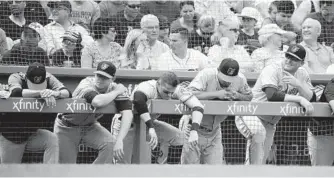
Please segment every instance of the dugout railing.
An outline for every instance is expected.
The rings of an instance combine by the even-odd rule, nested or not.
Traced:
[[[244,102],[202,101],[205,106],[205,114],[224,115],[275,115],[284,116],[289,118],[282,119],[278,125],[275,137],[275,142],[277,146],[277,156],[275,164],[288,164],[309,165],[309,161],[306,143],[307,133],[307,125],[309,118],[304,116],[303,110],[298,104],[290,103],[266,103]],[[90,107],[81,100],[66,99],[57,101],[57,106],[53,108],[43,107],[43,109],[39,108],[28,108],[39,105],[36,103],[41,103],[41,100],[34,99],[11,98],[7,100],[1,100],[0,105],[1,112],[18,112],[17,108],[22,112],[44,112],[48,113],[71,112],[101,112],[107,114],[112,114],[116,112],[115,108],[112,105],[100,110],[93,111]],[[222,131],[225,156],[227,164],[242,164],[244,160],[245,140],[235,127],[233,118],[228,118],[222,125]],[[190,111],[178,101],[171,100],[167,101],[163,100],[153,100],[150,106],[150,112],[164,114],[163,120],[177,127],[177,125],[181,114],[186,114]],[[95,69],[49,68],[46,70],[59,78],[72,92],[83,77],[92,75]],[[117,74],[117,82],[124,83],[131,92],[135,85],[142,81],[158,78],[163,71],[118,70]],[[151,155],[145,155],[143,149],[147,149],[145,126],[137,117],[135,120],[136,134],[133,162],[144,164],[154,162],[154,150],[151,159],[146,159]],[[0,66],[0,82],[6,84],[10,74],[14,72],[25,72],[27,67]],[[93,150],[81,146],[78,158],[78,163],[90,163],[94,159],[96,155]],[[313,116],[322,117],[331,117],[331,111],[328,104],[324,103],[314,103],[315,111]],[[179,163],[180,151],[181,147],[175,147],[171,146],[168,161],[170,163]],[[326,84],[332,77],[331,75],[311,75],[312,84]],[[182,81],[190,81],[196,74],[196,72],[189,72],[175,71]],[[250,85],[254,84],[258,75],[255,73],[249,73],[244,75],[247,76]],[[26,162],[39,162],[40,158],[31,160],[30,157],[41,157],[41,154],[37,155],[30,153],[26,157]],[[107,128],[110,129],[110,117],[100,122]],[[51,128],[54,118],[46,121]],[[23,108],[24,105],[28,109]]]

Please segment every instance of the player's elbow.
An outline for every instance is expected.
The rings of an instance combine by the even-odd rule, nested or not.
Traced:
[[[22,89],[20,88],[16,88],[14,89],[13,89],[10,95],[10,97],[22,97]]]
[[[134,107],[138,113],[140,115],[144,113],[147,113],[148,112],[148,108],[146,103],[147,101],[147,97],[144,93],[140,91],[136,91],[134,94],[134,96],[133,103]]]

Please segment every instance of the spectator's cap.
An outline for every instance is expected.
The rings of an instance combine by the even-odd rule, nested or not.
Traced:
[[[237,15],[240,17],[243,17],[252,18],[256,20],[258,20],[258,19],[260,15],[258,10],[254,8],[250,7],[246,7],[242,9],[241,14]]]
[[[294,44],[296,45],[290,45],[288,49],[285,54],[285,57],[288,58],[292,58],[300,61],[304,61],[305,60],[306,52],[305,48],[302,46],[298,44]]]
[[[28,33],[31,30],[37,33],[37,35],[38,33],[40,37],[44,37],[44,27],[40,24],[36,22],[33,22],[28,25],[25,25],[23,29],[24,33]]]
[[[82,39],[81,34],[77,32],[71,31],[69,31],[69,30],[65,32],[61,37],[62,39],[66,39],[72,41],[72,42],[81,43]]]
[[[38,90],[43,90],[47,88],[46,75],[46,69],[44,65],[40,63],[36,62],[30,64],[28,68],[26,73],[27,85],[29,89]]]
[[[160,29],[165,29],[170,27],[170,25],[168,21],[168,18],[165,16],[162,15],[158,16],[158,17]]]
[[[237,61],[231,58],[225,58],[220,64],[219,68],[218,69],[220,73],[220,76],[224,81],[232,83],[237,80],[238,80],[239,69],[239,65]]]
[[[67,8],[71,11],[72,7],[71,9],[71,3],[67,0],[59,0],[57,1],[51,1],[47,3],[47,5],[50,9],[51,8],[66,7]]]
[[[278,34],[282,35],[286,33],[287,33],[287,32],[283,30],[278,26],[276,25],[278,24],[266,24],[268,25],[264,25],[258,32],[259,35],[272,34]]]
[[[96,74],[99,74],[111,79],[115,76],[116,71],[116,67],[111,62],[107,61],[103,61],[99,63],[98,62],[97,71],[93,72]]]

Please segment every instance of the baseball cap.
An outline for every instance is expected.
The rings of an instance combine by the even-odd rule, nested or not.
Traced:
[[[24,33],[30,33],[28,32],[32,31],[36,33],[39,34],[40,37],[44,37],[44,27],[40,24],[37,22],[33,22],[28,25],[25,25],[23,29]]]
[[[99,63],[98,62],[97,71],[93,72],[96,74],[99,74],[111,79],[112,78],[114,77],[116,72],[116,68],[113,64],[112,62],[107,61],[103,61]]]
[[[246,7],[242,9],[241,14],[237,15],[240,17],[245,17],[252,18],[256,20],[258,20],[258,19],[260,15],[258,10],[254,8],[250,7]]]
[[[218,71],[222,74],[220,75],[223,80],[227,82],[233,83],[237,80],[238,80],[239,69],[239,65],[237,61],[231,58],[225,58],[220,64],[218,68]]]
[[[278,34],[282,35],[288,32],[283,30],[276,24],[266,24],[268,25],[264,25],[258,32],[259,35],[272,34]]]
[[[69,1],[65,0],[60,0],[56,1],[51,1],[47,3],[47,6],[50,8],[57,8],[62,6],[68,8],[71,12],[71,3]]]
[[[27,85],[29,89],[38,90],[43,90],[47,88],[46,75],[46,70],[44,65],[40,63],[36,62],[30,64],[28,68],[26,73]]]
[[[300,61],[304,61],[306,55],[306,51],[304,47],[302,45],[296,44],[294,45],[290,45],[288,49],[285,53],[285,57],[288,58],[293,58]]]
[[[69,30],[65,32],[61,37],[61,38],[70,40],[71,41],[78,43],[81,43],[82,39],[81,34],[77,32]]]

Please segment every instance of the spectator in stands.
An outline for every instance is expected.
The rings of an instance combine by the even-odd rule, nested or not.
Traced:
[[[271,14],[267,14],[269,13],[269,9],[271,5],[274,1],[276,1],[276,0],[259,0],[255,0],[254,4],[256,9],[259,11],[263,18],[269,17],[270,15]],[[298,6],[297,5],[296,0],[288,0],[291,1],[294,7],[294,8]],[[277,0],[277,1],[278,2],[282,0]],[[287,7],[285,8],[289,8],[291,7]],[[276,4],[275,2],[274,4]],[[277,5],[278,7],[278,4]]]
[[[167,17],[169,23],[170,23],[177,19],[180,15],[179,6],[180,2],[176,1],[160,0],[156,1],[149,1],[143,2],[143,7],[145,7],[145,8],[145,12],[141,11],[142,13],[147,14],[152,14],[158,17],[161,15]],[[142,9],[140,10],[144,10],[144,9]]]
[[[156,61],[161,54],[169,50],[169,48],[165,43],[158,41],[159,31],[160,27],[159,26],[159,21],[157,17],[151,14],[149,14],[142,17],[141,22],[141,27],[144,32],[147,36],[148,42],[146,43],[140,43],[137,50],[138,60],[138,62],[137,69],[144,70],[155,68],[157,64]]]
[[[82,26],[88,31],[90,31],[94,23],[100,16],[100,8],[98,4],[92,0],[72,0],[70,1],[72,9],[71,14],[71,18],[70,18],[73,22]]]
[[[238,22],[231,19],[226,19],[219,25],[218,30],[221,35],[222,35],[220,39],[220,43],[221,44],[212,46],[209,50],[208,56],[210,61],[212,61],[212,66],[219,66],[221,59],[230,58],[235,59],[233,60],[239,61],[238,62],[240,66],[240,70],[242,73],[247,72],[252,72],[253,70],[252,65],[253,63],[248,53],[244,48],[243,46],[239,45],[234,45],[237,41],[239,34],[239,26]]]
[[[158,40],[168,45],[169,47],[170,43],[169,39],[170,27],[170,23],[168,21],[167,17],[163,16],[159,15],[161,16],[158,16],[159,24],[160,28],[159,32],[159,36]]]
[[[115,104],[116,108],[122,115],[122,121],[119,135],[116,140],[106,128],[102,127],[98,121],[103,115],[95,113],[75,114],[59,113],[55,122],[54,133],[58,136],[59,142],[59,148],[60,155],[59,159],[60,163],[76,163],[78,151],[78,146],[81,140],[86,145],[94,149],[98,150],[99,153],[93,164],[109,164],[113,163],[113,156],[117,159],[122,159],[123,155],[123,139],[127,134],[133,118],[132,109],[132,104],[127,97],[122,98],[122,100],[116,100],[117,97],[122,97],[127,90],[122,84],[117,84],[113,82],[115,78],[116,68],[110,61],[103,61],[98,64],[95,76],[84,78],[74,91],[73,96],[74,99],[83,99],[95,109],[99,109],[111,104]]]
[[[277,8],[279,3],[279,0],[274,0],[276,1],[272,1],[269,6],[268,11],[268,16],[264,18],[261,26],[263,26],[269,24],[277,24],[276,19],[276,17],[278,10]]]
[[[50,62],[46,53],[42,48],[38,47],[38,44],[41,38],[41,37],[37,28],[40,26],[37,26],[32,23],[32,24],[24,26],[20,43],[14,45],[12,49],[6,52],[3,56],[1,63],[7,65],[21,65],[26,66],[35,62],[38,62],[43,64],[44,65],[49,66]]]
[[[80,67],[81,65],[81,52],[83,48],[81,44],[82,40],[81,34],[74,31],[66,31],[62,37],[62,48],[57,50],[52,56],[52,62],[54,66],[63,67]]]
[[[239,71],[239,65],[237,61],[231,58],[227,58],[222,60],[218,68],[210,68],[204,69],[198,73],[188,86],[188,87],[199,100],[226,100],[249,101],[252,99],[252,94],[251,89],[248,85],[246,77]],[[204,115],[198,130],[199,138],[197,145],[191,145],[185,142],[183,146],[181,157],[181,164],[223,164],[223,150],[221,124],[227,117],[227,116]],[[179,128],[185,132],[189,132],[187,126],[189,121],[189,117],[185,116],[181,118]]]
[[[2,163],[21,163],[21,161],[24,151],[44,151],[43,163],[58,163],[59,157],[59,148],[57,136],[51,132],[45,129],[43,129],[45,121],[54,117],[53,114],[39,113],[30,113],[28,114],[21,110],[22,113],[6,113],[4,117],[7,119],[1,119],[0,154]],[[69,98],[71,95],[70,91],[55,77],[46,71],[45,66],[39,63],[32,63],[28,68],[26,73],[14,73],[10,75],[8,82],[11,93],[10,97],[37,98],[42,98],[45,102],[40,103],[42,108],[37,106],[25,109],[37,110],[39,111],[48,107],[52,107],[56,105],[56,99]],[[30,106],[33,106],[32,102],[35,104],[36,101],[31,101]],[[24,101],[28,104],[30,101]]]
[[[132,29],[128,34],[126,38],[124,47],[123,54],[121,58],[122,62],[122,68],[132,69],[136,69],[136,68],[138,64],[138,59],[137,50],[140,44],[144,44],[148,43],[147,39],[147,35],[140,29]]]
[[[172,49],[164,53],[155,61],[157,64],[151,66],[155,66],[158,68],[152,68],[152,70],[164,70],[168,71],[171,70],[201,70],[208,66],[208,58],[203,54],[200,51],[192,49],[188,49],[188,43],[189,33],[186,28],[182,28],[174,30],[173,30],[170,35],[170,41],[171,43],[170,48]]]
[[[212,46],[211,41],[211,37],[213,34],[215,30],[215,20],[212,16],[206,15],[204,15],[200,17],[197,24],[197,28],[194,33],[191,34],[190,37],[188,45],[189,48],[193,48],[203,53],[203,54],[207,55],[211,46]]]
[[[3,55],[8,49],[7,39],[5,31],[3,31],[0,27],[0,62],[1,60]]]
[[[287,33],[287,32],[281,29],[275,24],[267,24],[262,27],[259,31],[259,40],[260,44],[264,47],[255,50],[252,54],[251,56],[253,63],[254,72],[258,72],[259,73],[267,66],[274,63],[279,62],[285,59],[285,55],[283,51],[280,50],[280,49],[282,45],[282,36]]]
[[[122,46],[124,45],[124,42],[128,32],[132,30],[133,29],[139,29],[140,27],[140,21],[142,17],[142,14],[140,13],[141,5],[140,1],[137,1],[127,0],[124,10],[125,11],[121,11],[111,18],[116,21],[117,26],[116,31],[119,33],[116,37],[115,41]]]
[[[95,23],[93,28],[93,32],[95,41],[84,48],[82,53],[81,60],[81,68],[96,68],[98,63],[102,61],[109,61],[113,63],[117,67],[115,68],[120,68],[121,62],[120,56],[122,51],[122,47],[118,43],[114,42],[115,38],[117,34],[116,29],[116,23],[115,23],[109,19],[105,18],[99,18]]]
[[[334,27],[333,29],[334,23],[334,1],[330,0],[322,0],[319,2],[320,6],[320,12],[311,13],[308,17],[312,18],[319,21],[321,25],[322,29],[321,33],[318,39],[318,42],[323,43],[325,43],[325,45],[329,46],[333,45],[334,41]]]
[[[327,69],[330,65],[334,63],[334,55],[333,51],[330,47],[323,45],[317,41],[321,33],[321,25],[319,21],[309,18],[308,18],[303,22],[302,27],[302,34],[303,40],[300,44],[305,48],[307,53],[306,54],[304,67],[310,74],[317,73],[325,73]]]
[[[118,14],[116,13],[123,12],[125,8],[125,4],[124,1],[118,1],[102,0],[99,4],[101,14],[100,17],[107,18],[109,18],[116,15]]]
[[[10,10],[11,14],[2,18],[0,18],[0,28],[2,28],[6,33],[7,37],[11,38],[14,41],[20,39],[23,29],[24,26],[29,24],[33,22],[37,22],[43,25],[47,24],[48,23],[48,19],[44,10],[39,1],[22,1],[10,0],[9,2],[8,0],[6,6],[8,10],[6,11]],[[7,12],[1,11],[1,13],[5,13]]]
[[[320,0],[303,0],[294,12],[291,18],[292,23],[296,29],[300,29],[303,27],[301,27],[303,22],[309,14],[317,12],[320,12]]]
[[[61,0],[63,1],[51,1],[47,3],[48,7],[50,7],[52,11],[52,16],[53,22],[52,22],[45,26],[45,37],[47,45],[47,49],[48,55],[52,56],[53,53],[58,50],[62,48],[62,37],[66,31],[71,30],[81,34],[82,36],[82,45],[85,46],[93,42],[93,40],[86,29],[70,20],[71,9],[71,5],[69,1],[65,0]]]
[[[174,30],[180,28],[184,28],[188,29],[189,32],[194,32],[196,29],[197,22],[199,18],[199,14],[196,14],[195,11],[194,2],[192,1],[183,1],[181,2],[180,3],[180,18],[179,18],[171,23],[171,25],[170,30]]]
[[[305,108],[305,115],[311,115],[314,109],[313,106],[310,102],[316,101],[316,97],[309,75],[306,70],[301,67],[305,61],[306,52],[302,45],[291,45],[286,53],[286,59],[280,63],[271,64],[263,69],[252,90],[254,96],[252,101],[257,102],[294,102],[299,104]],[[246,164],[265,164],[271,147],[273,143],[276,125],[282,117],[280,116],[245,116],[241,117],[236,117],[235,121],[238,129],[243,136],[247,139]]]

